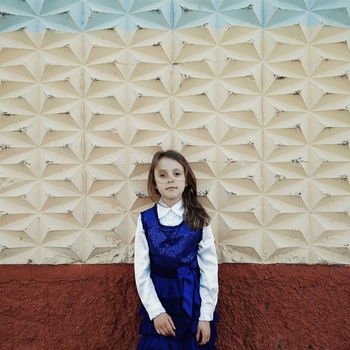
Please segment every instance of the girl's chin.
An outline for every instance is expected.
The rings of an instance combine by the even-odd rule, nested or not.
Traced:
[[[180,198],[182,197],[175,194],[172,196],[173,195],[168,195],[163,198],[167,199],[172,200],[178,199],[182,199]]]
[[[181,196],[177,196],[173,195],[175,196],[163,196],[162,199],[165,203],[169,204],[169,202],[172,206],[172,204],[176,204],[177,202],[181,200]]]

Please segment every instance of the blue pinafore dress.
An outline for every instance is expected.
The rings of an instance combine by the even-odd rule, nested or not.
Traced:
[[[211,335],[210,340],[207,344],[200,346],[195,338],[200,312],[201,300],[199,290],[199,282],[200,274],[197,261],[198,245],[202,238],[202,230],[191,230],[183,220],[179,225],[173,226],[162,225],[159,220],[156,205],[141,213],[142,224],[149,247],[151,278],[158,296],[162,305],[171,317],[175,325],[176,337],[158,335],[143,305],[141,305],[140,314],[143,318],[140,325],[140,331],[141,337],[136,350],[215,350],[216,330],[215,323],[218,315],[214,315],[215,321],[210,322],[211,328]]]

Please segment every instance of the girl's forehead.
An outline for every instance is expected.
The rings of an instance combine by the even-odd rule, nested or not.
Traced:
[[[158,162],[156,168],[158,171],[161,170],[170,170],[177,169],[184,170],[182,164],[175,160],[167,157],[162,157]]]

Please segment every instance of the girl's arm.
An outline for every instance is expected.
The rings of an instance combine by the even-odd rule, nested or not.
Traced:
[[[199,243],[199,247],[197,259],[200,270],[200,294],[202,301],[199,320],[204,321],[211,321],[213,318],[213,314],[217,303],[218,293],[218,265],[214,239],[210,225],[203,228],[203,234],[201,242]]]
[[[162,305],[156,293],[155,288],[150,276],[150,268],[149,249],[147,240],[143,229],[141,219],[139,215],[135,236],[134,270],[137,290],[142,303],[146,310],[149,316],[150,320],[152,320],[161,313],[166,312]]]

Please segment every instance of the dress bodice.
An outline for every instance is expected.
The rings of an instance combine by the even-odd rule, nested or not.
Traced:
[[[153,263],[160,265],[171,267],[178,267],[192,264],[197,257],[198,249],[198,245],[202,238],[202,230],[192,230],[183,220],[179,225],[171,226],[162,225],[159,220],[157,211],[157,207],[156,205],[141,214],[142,223],[148,243],[151,264]]]

